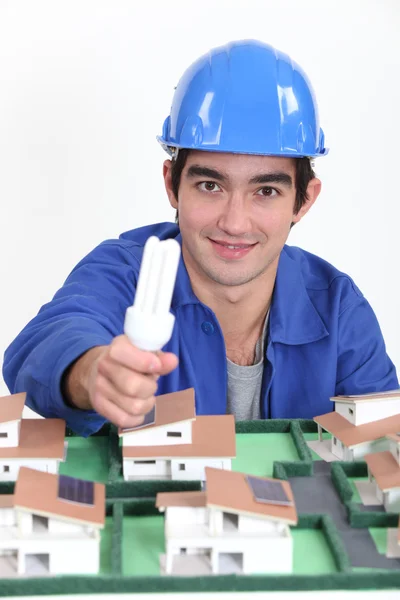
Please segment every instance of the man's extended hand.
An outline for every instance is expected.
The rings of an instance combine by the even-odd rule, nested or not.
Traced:
[[[133,427],[142,423],[145,415],[151,410],[155,403],[155,394],[157,390],[157,380],[160,375],[168,374],[178,366],[178,359],[175,354],[160,352],[155,353],[141,350],[134,346],[124,334],[115,338],[110,345],[92,348],[74,363],[66,377],[65,390],[68,401],[76,407],[87,410],[91,408],[111,422],[123,428]]]

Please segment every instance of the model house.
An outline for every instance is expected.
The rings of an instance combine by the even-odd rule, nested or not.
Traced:
[[[5,447],[14,447],[18,445],[19,441],[20,424],[22,417],[22,413],[25,403],[26,393],[20,393],[10,396],[0,398],[0,448]]]
[[[50,473],[57,473],[60,461],[64,460],[65,421],[61,419],[22,419],[22,413],[25,402],[25,393],[0,398],[0,481],[16,481],[21,466],[25,466]]]
[[[4,577],[37,574],[97,574],[99,569],[100,549],[100,529],[104,526],[105,514],[105,485],[97,483],[88,482],[56,474],[45,473],[21,466],[14,495],[0,495],[0,576]]]
[[[389,434],[386,436],[389,442],[389,450],[391,453],[396,463],[399,467],[400,469],[400,433],[396,431],[396,433]]]
[[[368,474],[370,482],[374,484],[374,492],[378,500],[388,512],[400,512],[400,467],[399,463],[400,451],[400,434],[391,434],[387,436],[390,448],[388,451],[368,454],[364,457],[368,467]]]
[[[386,556],[389,558],[396,558],[400,557],[400,519],[396,528],[388,528],[387,533],[387,541]]]
[[[332,397],[331,401],[335,402],[335,411],[341,415],[351,423],[357,426],[383,419],[383,418],[393,416],[400,414],[400,390],[353,396],[340,396]]]
[[[389,392],[387,393],[347,397],[339,396],[331,399],[335,401],[335,411],[313,418],[318,426],[319,440],[322,444],[322,431],[324,430],[330,433],[332,437],[329,442],[330,450],[334,458],[347,461],[357,460],[369,453],[388,450],[389,443],[386,436],[391,433],[400,430],[400,392]]]
[[[11,494],[6,495],[4,494],[0,494],[0,536],[1,538],[2,527],[8,527],[16,525],[16,514],[14,508],[14,496]]]
[[[293,544],[290,527],[298,522],[293,495],[289,482],[271,479],[249,477],[241,473],[206,467],[206,492],[181,492],[159,493],[155,503],[161,512],[165,512],[165,533],[166,555],[160,558],[162,570],[167,574],[195,575],[204,574],[239,573],[249,574],[264,573],[288,573],[292,572]],[[264,498],[254,497],[256,488],[260,488]]]
[[[195,416],[195,408],[194,390],[190,389],[157,397],[154,414],[150,422],[138,428],[119,431],[122,438],[123,472],[125,480],[140,479],[161,479],[204,480],[206,466],[224,469],[231,469],[231,459],[236,456],[235,424],[233,415]]]

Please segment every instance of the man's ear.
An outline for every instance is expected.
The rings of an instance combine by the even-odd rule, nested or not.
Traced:
[[[171,175],[172,169],[172,161],[168,159],[163,163],[163,175],[164,179],[165,187],[171,206],[176,209],[178,208],[178,201],[174,194],[172,186],[172,179]]]
[[[318,178],[312,178],[307,187],[307,198],[305,202],[297,214],[294,214],[292,220],[293,224],[299,222],[305,215],[310,209],[318,197],[320,193],[322,184]]]

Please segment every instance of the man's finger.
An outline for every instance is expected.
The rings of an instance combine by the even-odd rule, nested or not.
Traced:
[[[129,396],[119,393],[111,383],[103,376],[99,375],[96,382],[95,389],[95,393],[99,393],[100,395],[132,417],[136,417],[147,414],[153,407],[155,403],[155,396],[151,394],[143,398]]]
[[[124,428],[135,427],[142,424],[144,419],[144,415],[138,416],[130,415],[115,404],[111,402],[99,391],[94,393],[93,402],[93,406],[95,410],[109,421],[119,427]]]
[[[161,362],[157,354],[152,352],[141,350],[133,345],[126,336],[119,336],[114,339],[109,348],[109,357],[114,361],[130,369],[143,373],[151,373],[158,372],[161,367]]]
[[[110,360],[105,360],[98,364],[98,374],[106,378],[118,393],[130,397],[147,398],[154,395],[157,390],[157,384],[153,375],[144,375]]]
[[[157,354],[162,364],[160,369],[158,372],[159,375],[164,375],[168,374],[172,371],[178,366],[179,360],[175,354],[167,352],[162,352]]]

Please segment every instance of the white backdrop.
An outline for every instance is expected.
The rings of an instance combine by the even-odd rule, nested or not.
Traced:
[[[317,172],[323,182],[322,195],[305,220],[293,230],[288,242],[316,253],[351,275],[375,309],[393,362],[400,368],[400,346],[397,286],[399,202],[400,86],[400,0],[167,0],[107,0],[0,0],[0,273],[2,289],[0,311],[0,355],[23,326],[56,291],[76,262],[99,242],[142,224],[175,218],[163,189],[161,171],[164,154],[155,139],[168,113],[175,84],[186,67],[208,49],[234,39],[255,38],[268,42],[291,55],[307,71],[317,94],[329,155],[317,161]],[[0,393],[7,389],[0,379]]]

